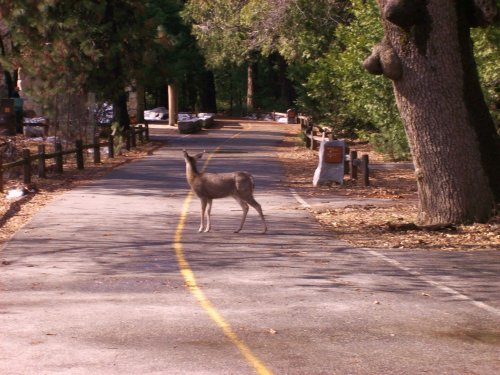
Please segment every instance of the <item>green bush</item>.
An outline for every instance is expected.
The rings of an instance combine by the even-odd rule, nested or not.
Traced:
[[[383,33],[377,7],[374,2],[355,0],[352,8],[354,19],[348,25],[338,25],[336,32],[336,41],[325,55],[312,63],[305,87],[307,99],[301,98],[303,106],[313,105],[312,113],[316,113],[319,121],[331,123],[335,131],[340,134],[366,136],[367,132],[374,132],[370,138],[374,141],[376,148],[393,159],[405,159],[410,156],[409,149],[404,129],[395,102],[391,82],[383,77],[368,74],[362,66],[363,60],[370,54],[372,46],[382,39]]]

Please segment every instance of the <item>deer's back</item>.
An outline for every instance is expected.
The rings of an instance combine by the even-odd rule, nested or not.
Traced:
[[[233,172],[231,173],[202,173],[193,182],[191,186],[196,195],[200,197],[206,197],[214,199],[236,195],[244,197],[253,194],[253,178],[248,172]]]

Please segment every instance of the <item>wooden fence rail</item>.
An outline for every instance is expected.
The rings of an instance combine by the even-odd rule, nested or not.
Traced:
[[[101,147],[107,147],[108,153],[108,158],[114,158],[114,148],[115,144],[113,135],[110,135],[107,141],[101,143],[96,137],[92,144],[85,144],[80,140],[75,141],[75,147],[67,150],[63,150],[61,142],[54,143],[54,152],[46,154],[45,145],[42,144],[38,145],[37,154],[32,154],[28,148],[22,150],[22,159],[7,163],[2,163],[2,155],[0,152],[0,192],[4,192],[3,172],[11,168],[19,167],[23,166],[23,181],[25,185],[31,183],[32,171],[32,162],[38,161],[37,168],[37,175],[41,178],[46,178],[46,160],[51,159],[55,159],[55,172],[60,174],[63,173],[63,156],[75,154],[77,169],[83,170],[85,161],[84,154],[84,150],[92,149],[94,158],[93,162],[98,165],[101,161],[101,154],[100,156]],[[137,136],[139,136],[139,142],[149,141],[149,130],[147,122],[145,126],[132,127],[126,134],[126,149],[129,150],[133,147],[137,147]]]

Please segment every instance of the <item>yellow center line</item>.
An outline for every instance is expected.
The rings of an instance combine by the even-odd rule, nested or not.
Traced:
[[[186,285],[192,295],[196,298],[198,302],[210,317],[223,332],[226,337],[238,348],[247,361],[255,370],[260,375],[272,375],[272,372],[254,355],[250,349],[238,336],[231,327],[229,323],[224,319],[206,296],[202,290],[198,285],[193,271],[184,255],[184,251],[182,243],[182,236],[185,225],[189,207],[193,197],[192,192],[189,192],[184,202],[178,224],[176,230],[173,245],[180,271],[184,279]],[[207,158],[203,169],[205,169],[213,155],[213,153]],[[241,133],[237,133],[230,139],[238,137]],[[218,151],[221,146],[219,146],[214,152]]]

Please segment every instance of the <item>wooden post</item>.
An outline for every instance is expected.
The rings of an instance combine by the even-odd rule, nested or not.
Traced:
[[[131,126],[129,130],[131,135],[131,147],[134,148],[137,146],[136,128],[132,126]]]
[[[94,137],[93,143],[94,159],[94,164],[99,164],[101,163],[100,150],[100,146],[99,139],[98,137]]]
[[[368,186],[370,185],[369,180],[369,158],[367,154],[366,154],[362,156],[362,165],[361,163],[362,170],[362,174],[363,182],[364,186]]]
[[[26,185],[31,183],[31,159],[30,150],[26,148],[22,150],[23,164],[23,181]]]
[[[38,147],[38,177],[42,178],[46,178],[46,173],[45,154],[45,145],[43,144],[39,144]]]
[[[145,99],[145,89],[143,84],[140,80],[136,80],[136,99],[137,103],[136,110],[136,114],[137,122],[140,123],[144,122]]]
[[[83,148],[83,144],[82,140],[76,140],[75,143],[76,151],[76,155],[77,169],[81,170],[84,169],[84,161]]]
[[[149,135],[149,124],[146,120],[145,122],[145,136],[146,142],[149,142],[150,138]]]
[[[246,107],[247,113],[250,113],[254,111],[254,78],[254,66],[252,63],[248,63],[247,70],[247,92]]]
[[[350,156],[348,159],[348,155],[350,155],[350,148],[346,143],[345,151],[344,168],[344,173],[345,175],[350,174]]]
[[[353,180],[357,179],[358,168],[357,165],[356,161],[358,156],[357,153],[357,151],[351,151],[350,154],[349,166],[350,172],[350,179],[354,179]]]
[[[306,144],[309,149],[312,149],[312,147],[311,145],[313,141],[312,138],[313,132],[312,128],[311,128],[308,126],[305,131],[306,135],[307,142]]]
[[[130,130],[125,130],[124,133],[126,141],[126,150],[129,151],[130,151],[131,147],[131,134]]]
[[[109,135],[108,142],[108,157],[110,158],[114,158],[114,137],[113,135]]]
[[[172,83],[168,85],[168,104],[169,122],[169,126],[173,126],[177,124],[178,107],[177,86],[175,83]]]
[[[0,153],[0,193],[2,193],[4,192],[3,187],[3,156],[1,152]]]
[[[138,128],[139,141],[142,145],[144,142],[144,129],[142,125],[139,125]]]
[[[55,154],[56,152],[55,161],[55,168],[57,173],[63,173],[63,160],[62,149],[62,145],[60,141],[59,141],[55,143]]]

